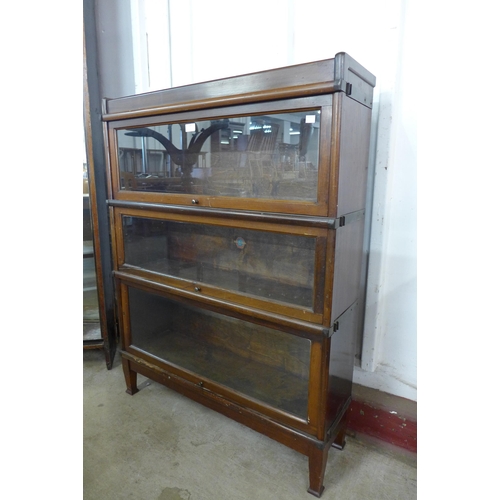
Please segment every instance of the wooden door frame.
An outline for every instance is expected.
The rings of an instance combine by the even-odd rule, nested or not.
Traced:
[[[111,369],[116,351],[118,332],[116,324],[114,289],[112,274],[112,256],[110,236],[110,228],[107,204],[106,159],[105,154],[101,107],[102,100],[99,89],[95,11],[93,0],[84,0],[83,7],[84,18],[83,33],[83,79],[84,123],[89,181],[89,193],[95,260],[101,334],[101,338],[94,341],[84,341],[84,348],[103,348],[107,367]]]

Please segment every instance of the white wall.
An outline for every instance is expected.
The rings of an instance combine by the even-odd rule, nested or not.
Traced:
[[[138,93],[332,57],[338,52],[348,52],[378,78],[374,98],[372,160],[375,166],[374,208],[372,221],[366,316],[361,363],[355,370],[355,382],[416,401],[416,117],[413,101],[414,89],[412,43],[416,36],[411,28],[410,0],[354,0],[347,2],[316,0],[255,0],[251,2],[230,4],[222,0],[130,0],[122,9],[130,14],[129,29],[133,32],[134,76],[133,89]],[[110,44],[106,46],[117,56],[121,44]],[[114,18],[103,16],[112,24]]]
[[[416,86],[419,81],[416,74],[416,60],[412,44],[416,37],[413,30],[411,2],[402,0],[401,4],[393,85],[379,100],[377,144],[375,158],[376,174],[374,196],[374,209],[371,235],[366,317],[361,368],[355,371],[355,382],[417,401],[417,302],[417,274],[416,239],[417,227],[416,206],[417,188],[416,137]]]

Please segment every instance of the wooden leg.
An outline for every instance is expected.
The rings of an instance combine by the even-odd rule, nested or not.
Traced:
[[[333,447],[340,450],[343,450],[346,442],[345,438],[346,434],[347,426],[347,419],[344,419],[344,421],[340,428],[340,429],[332,444]]]
[[[324,488],[323,483],[328,455],[329,447],[325,446],[323,450],[313,447],[309,455],[309,477],[310,485],[307,491],[311,494],[319,498],[323,492]]]
[[[122,362],[125,379],[127,387],[126,393],[132,395],[138,392],[137,385],[137,373],[131,369],[130,362],[126,359],[122,357]]]

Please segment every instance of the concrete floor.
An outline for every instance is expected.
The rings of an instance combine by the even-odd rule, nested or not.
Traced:
[[[113,369],[107,371],[102,351],[84,351],[83,366],[84,427],[83,432],[83,467],[84,500],[309,500],[316,498],[306,492],[308,485],[308,461],[306,457],[178,394],[173,391],[142,376],[138,376],[139,392],[133,396],[126,394],[120,356],[116,356]],[[323,500],[412,500],[417,498],[417,471],[416,458],[348,436],[344,451],[331,449],[325,475]]]

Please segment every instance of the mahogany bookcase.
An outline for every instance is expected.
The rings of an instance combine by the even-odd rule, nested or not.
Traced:
[[[309,457],[309,493],[321,496],[329,447],[343,447],[351,393],[356,332],[360,325],[365,284],[363,250],[372,100],[375,77],[347,54],[339,53],[332,59],[104,101],[103,116],[108,162],[108,199],[123,368],[128,394],[136,393],[138,372]]]

